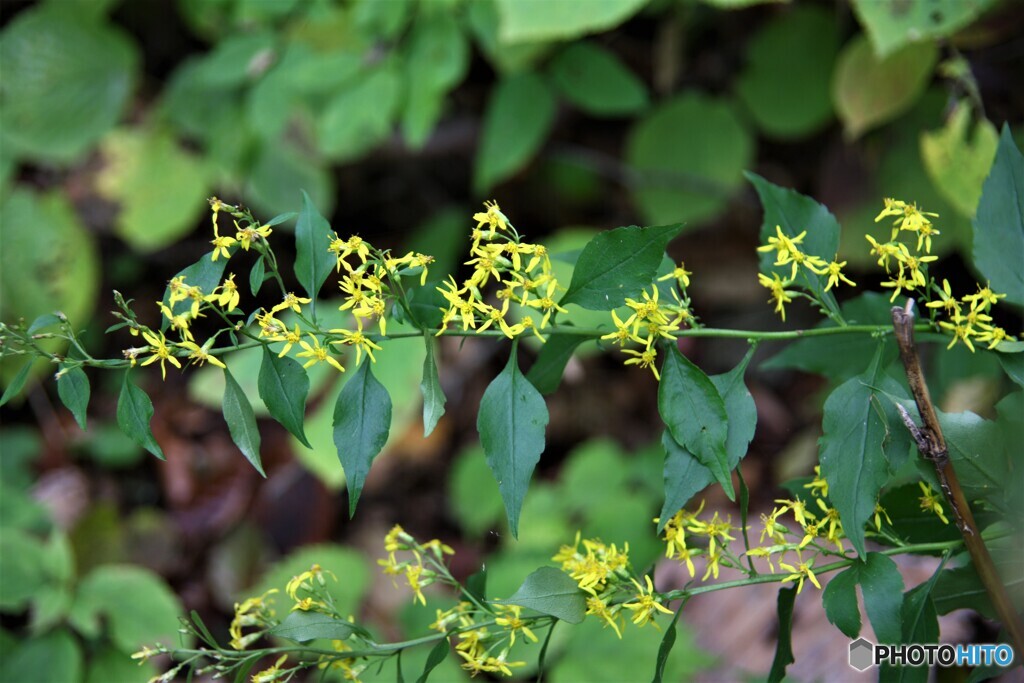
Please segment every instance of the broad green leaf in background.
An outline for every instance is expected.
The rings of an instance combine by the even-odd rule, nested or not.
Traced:
[[[347,161],[355,159],[373,148],[390,133],[401,94],[401,79],[393,64],[385,63],[359,77],[356,81],[339,90],[324,108],[317,126],[317,135],[320,150],[336,161]]]
[[[408,40],[406,57],[407,89],[402,120],[403,135],[413,148],[419,148],[424,144],[440,117],[447,92],[464,78],[469,64],[469,45],[455,16],[449,13],[437,12],[425,17],[418,18],[412,28],[412,33]]]
[[[941,564],[929,581],[914,588],[904,594],[900,611],[901,619],[901,633],[899,642],[904,643],[929,644],[938,642],[939,628],[937,613],[932,598],[932,591],[942,568]],[[918,681],[922,683],[928,680],[928,667],[894,667],[890,665],[882,665],[879,672],[879,680]]]
[[[323,160],[285,139],[261,144],[251,165],[247,166],[244,178],[246,195],[251,197],[251,205],[262,215],[272,215],[294,209],[296,196],[301,192],[308,192],[314,205],[327,215],[333,210],[335,198],[333,180]],[[237,139],[238,135],[225,131],[224,135]],[[215,151],[211,151],[209,156],[215,156]]]
[[[861,627],[861,618],[856,593],[856,587],[859,577],[856,564],[832,577],[822,591],[822,597],[823,607],[828,620],[849,638],[854,639],[859,636]],[[901,590],[899,599],[903,599]]]
[[[150,252],[166,246],[193,230],[199,213],[209,190],[209,175],[203,160],[181,147],[169,132],[153,129],[118,129],[107,136],[101,144],[106,163],[96,178],[97,189],[103,197],[120,205],[115,225],[116,233],[137,251]]]
[[[501,604],[516,605],[551,616],[571,624],[578,624],[583,621],[586,609],[585,595],[574,580],[564,572],[553,567],[542,567],[528,575],[517,591],[506,600],[497,601]]]
[[[797,586],[780,588],[777,600],[777,610],[779,623],[776,638],[776,650],[771,669],[767,677],[768,683],[779,683],[784,679],[786,667],[795,661],[792,649],[792,630],[794,606],[797,593]]]
[[[646,85],[624,65],[614,53],[596,44],[587,42],[579,42],[568,45],[550,64],[550,75],[555,85],[563,96],[586,113],[596,116],[625,116],[642,110],[648,106],[649,101]]]
[[[392,403],[389,393],[373,375],[369,358],[364,358],[361,364],[347,381],[338,396],[334,411],[333,426],[334,442],[345,474],[349,493],[349,514],[353,516],[366,478],[373,460],[387,442],[392,416]]]
[[[423,398],[423,419],[424,437],[430,436],[445,411],[446,398],[440,383],[435,355],[435,339],[430,333],[426,333],[424,337],[426,349],[423,368],[423,377],[420,387]]]
[[[33,535],[5,526],[4,531],[0,536],[0,565],[4,579],[0,584],[0,610],[7,612],[18,612],[24,610],[50,580],[40,570],[44,563],[45,548],[42,542]]]
[[[664,485],[665,497],[658,523],[658,532],[660,533],[676,512],[685,506],[694,495],[716,481],[713,471],[706,466],[690,451],[677,443],[667,429],[662,436],[661,442],[665,451],[664,474]]]
[[[748,44],[747,67],[736,82],[737,94],[758,127],[770,136],[781,138],[801,137],[812,133],[824,126],[832,117],[831,82],[833,65],[839,49],[839,32],[834,13],[823,7],[803,5],[780,14],[762,26]]]
[[[825,206],[812,199],[793,190],[777,186],[754,173],[746,172],[745,176],[754,185],[765,211],[760,231],[761,243],[766,244],[769,237],[775,237],[777,226],[785,236],[794,238],[806,230],[806,235],[800,246],[805,253],[817,256],[828,262],[836,258],[839,241],[840,228],[838,222]],[[837,313],[839,308],[832,293],[826,292],[827,278],[801,268],[797,275],[797,284],[808,286],[830,311]],[[760,269],[765,273],[777,272],[784,280],[788,279],[792,271],[791,265],[773,266],[777,256],[773,251],[760,254]]]
[[[664,256],[665,248],[669,241],[679,233],[683,226],[679,224],[651,227],[629,226],[599,233],[584,248],[576,262],[569,288],[560,303],[565,304],[573,303],[592,310],[610,310],[622,306],[626,298],[639,298],[643,289],[651,285]]]
[[[83,655],[75,637],[68,629],[58,629],[44,635],[27,639],[23,641],[10,651],[5,651],[3,660],[0,664],[0,680],[9,681],[81,681],[83,669]]]
[[[505,506],[510,531],[514,537],[518,537],[518,522],[531,476],[544,448],[545,430],[549,417],[544,399],[517,367],[517,346],[513,345],[509,361],[505,368],[490,384],[482,397],[477,422],[478,429],[488,464],[498,484]]]
[[[1015,144],[1008,126],[1004,125],[992,169],[985,182],[974,222],[974,240],[973,255],[975,264],[994,291],[1007,294],[1006,301],[1024,306],[1024,238],[1024,156]]]
[[[109,683],[113,681],[120,683],[146,683],[159,675],[153,663],[149,662],[141,663],[137,660],[131,659],[130,653],[122,652],[111,646],[101,647],[90,653],[85,683]]]
[[[309,393],[310,381],[306,371],[299,362],[286,356],[280,357],[263,346],[263,357],[258,378],[258,392],[271,416],[287,429],[307,448],[311,448],[304,431],[306,401]]]
[[[695,93],[689,93],[666,102],[635,123],[629,134],[625,157],[635,176],[632,182],[634,200],[649,224],[685,222],[691,227],[718,214],[742,183],[742,171],[753,163],[754,142],[729,103]]]
[[[987,618],[995,620],[999,618],[986,589],[972,563],[963,566],[944,570],[939,573],[932,595],[933,602],[938,614],[946,614],[959,609],[968,609],[979,613]],[[997,571],[1004,584],[1015,607],[1019,610],[1024,606],[1024,559],[1019,550],[1019,536],[1010,535],[996,540],[991,540],[987,543]]]
[[[702,464],[710,469],[731,500],[736,499],[726,447],[728,431],[728,414],[722,397],[715,385],[700,369],[681,354],[675,345],[669,345],[662,369],[658,392],[658,406],[660,414],[674,440],[697,458]]]
[[[878,641],[882,643],[898,643],[901,635],[901,609],[904,587],[902,577],[896,564],[886,556],[875,552],[869,552],[863,562],[858,562],[832,578],[823,591],[823,603],[828,619],[850,638],[857,638],[860,633],[861,622],[855,587],[860,585],[867,613]]]
[[[789,2],[789,0],[702,0],[703,3],[720,9],[729,10],[734,10],[761,4],[777,4]]]
[[[587,337],[582,335],[562,334],[555,334],[548,337],[534,363],[526,375],[527,379],[534,385],[541,394],[547,395],[555,392],[560,384],[566,366],[575,351],[582,343],[589,341]]]
[[[125,33],[106,22],[105,18],[83,16],[55,3],[31,8],[16,15],[0,35],[0,61],[4,66],[4,77],[0,85],[0,119],[3,139],[22,153],[65,162],[75,159],[117,122],[129,100],[138,68],[137,48]]]
[[[153,405],[145,391],[135,385],[129,378],[130,372],[125,372],[124,378],[117,405],[117,422],[122,431],[134,441],[161,460],[165,459],[161,448],[154,438],[150,426],[150,421],[154,413]]]
[[[882,58],[909,43],[947,38],[971,23],[987,9],[995,4],[995,0],[931,0],[927,2],[898,0],[852,0],[852,6],[861,24],[868,33],[876,54]]]
[[[253,410],[245,393],[226,367],[223,371],[225,382],[225,390],[223,400],[223,414],[233,441],[239,448],[245,457],[262,476],[266,476],[261,463],[260,450],[261,441]]]
[[[87,409],[90,397],[90,384],[87,376],[82,368],[77,366],[68,368],[61,367],[63,372],[57,382],[58,395],[65,406],[71,411],[82,430],[86,430]]]
[[[18,371],[13,376],[10,382],[7,384],[3,393],[0,397],[0,407],[6,404],[12,399],[20,393],[24,386],[28,378],[33,366],[33,360],[25,360]]]
[[[466,5],[466,18],[481,51],[499,74],[508,74],[528,69],[553,49],[555,43],[545,40],[526,41],[509,44],[502,42],[499,37],[500,19],[496,5],[496,0],[477,0]]]
[[[296,277],[310,298],[314,300],[313,309],[315,315],[315,301],[323,284],[336,266],[336,256],[328,250],[333,237],[329,223],[318,211],[307,193],[303,191],[302,196],[303,200],[302,209],[298,217],[295,234],[296,242],[296,254],[294,268]]]
[[[987,119],[981,118],[971,126],[971,107],[961,102],[953,111],[942,129],[929,133],[923,132],[920,139],[921,155],[928,173],[938,190],[962,215],[969,218],[974,216],[981,194],[983,184],[995,157],[999,136],[994,126]]]
[[[380,2],[376,0],[361,0],[354,5],[354,19],[358,27],[362,30],[385,39],[393,39],[407,23],[413,7],[411,0],[392,0],[388,2]]]
[[[938,54],[937,46],[931,42],[909,45],[881,59],[875,55],[865,35],[858,35],[845,45],[838,59],[833,82],[833,98],[838,116],[842,120],[848,138],[857,138],[862,134],[893,119],[911,107],[924,91],[931,79]]]
[[[276,56],[273,51],[275,40],[274,35],[265,29],[252,32],[232,32],[226,35],[202,58],[201,65],[195,78],[198,83],[206,87],[224,90],[251,82],[260,76],[273,61]]]
[[[556,110],[555,99],[546,81],[530,72],[504,77],[492,90],[483,119],[483,128],[474,165],[474,188],[483,193],[519,171],[536,155],[554,122]]]
[[[614,27],[636,13],[649,0],[590,0],[584,6],[571,2],[552,2],[548,0],[496,0],[500,21],[499,37],[502,43],[512,44],[536,40],[567,40]]]
[[[345,640],[355,633],[366,633],[365,630],[353,623],[319,612],[298,610],[290,612],[282,622],[269,630],[270,634],[303,643],[318,639]]]

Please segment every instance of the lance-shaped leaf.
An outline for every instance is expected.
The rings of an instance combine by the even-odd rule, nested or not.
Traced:
[[[637,297],[643,288],[651,284],[662,261],[667,243],[682,230],[682,223],[655,227],[629,226],[603,232],[594,237],[583,249],[576,262],[569,288],[560,304],[572,303],[591,310],[611,310],[622,306],[627,297]]]
[[[253,409],[244,391],[227,368],[224,368],[225,388],[222,407],[224,417],[229,429],[232,439],[247,459],[262,476],[266,476],[262,467],[260,455],[260,446],[261,440]]]
[[[450,652],[450,642],[446,639],[441,639],[431,650],[425,662],[423,671],[417,681],[417,683],[426,683],[430,674],[438,666],[447,658]]]
[[[586,608],[585,594],[574,580],[562,571],[553,567],[541,567],[530,574],[512,596],[506,600],[494,601],[499,604],[519,605],[573,624],[581,623],[584,619]]]
[[[423,376],[420,386],[423,399],[423,416],[424,438],[430,435],[445,412],[446,397],[440,384],[435,355],[435,338],[429,333],[425,333],[424,337],[426,346],[426,352],[423,369]]]
[[[295,234],[296,242],[296,254],[294,268],[296,277],[310,298],[315,300],[322,285],[336,265],[336,257],[328,250],[333,237],[329,223],[316,209],[307,193],[303,191],[303,205],[297,221]]]
[[[771,669],[767,679],[769,683],[778,683],[784,678],[786,667],[795,661],[792,649],[792,627],[794,606],[797,593],[797,587],[780,588],[777,603],[777,609],[779,621],[777,636],[776,650]]]
[[[333,436],[338,455],[346,476],[349,498],[350,517],[354,514],[359,497],[373,460],[385,445],[389,434],[392,412],[391,398],[387,390],[373,375],[370,362],[365,359],[339,393],[333,416]]]
[[[320,612],[296,610],[289,613],[285,620],[269,630],[271,634],[301,643],[319,639],[345,640],[355,633],[363,636],[368,635],[366,630],[356,624]]]
[[[129,373],[126,371],[117,406],[117,421],[121,430],[135,442],[160,459],[165,459],[161,448],[154,438],[150,428],[150,421],[154,413],[153,405],[145,391],[133,384],[129,379]]]
[[[943,560],[929,581],[903,594],[901,609],[901,630],[900,643],[930,644],[938,642],[939,628],[937,613],[932,597],[932,592],[945,563]],[[928,681],[928,667],[896,667],[884,663],[880,670],[879,679],[887,681],[918,681],[922,683]]]
[[[251,293],[256,296],[265,280],[266,276],[265,269],[264,256],[260,255],[250,271],[250,276],[249,280]]]
[[[264,347],[264,355],[258,377],[258,394],[265,404],[271,416],[296,437],[306,448],[312,448],[304,432],[305,407],[310,385],[309,377],[300,363],[288,357],[279,357],[270,351],[268,347]]]
[[[544,395],[550,394],[557,390],[566,366],[573,354],[576,348],[590,339],[582,335],[562,334],[551,335],[541,349],[534,363],[526,375],[527,379]]]
[[[1007,294],[1006,301],[1024,306],[1024,232],[1024,156],[1016,146],[1008,126],[1004,125],[991,171],[984,183],[981,197],[973,223],[974,231],[973,256],[975,263],[994,291]]]
[[[477,425],[487,462],[495,477],[504,503],[511,533],[517,537],[519,516],[532,473],[544,448],[546,427],[549,417],[544,399],[518,368],[516,346],[514,345],[506,368],[488,386],[481,401]]]
[[[2,397],[0,397],[0,407],[7,403],[23,389],[33,365],[33,361],[29,360],[24,363],[18,372],[4,390]]]
[[[669,348],[663,367],[658,396],[659,412],[674,440],[690,452],[705,466],[709,468],[730,499],[735,499],[726,449],[726,441],[728,433],[728,416],[723,399],[715,385],[702,371],[679,352],[674,345]]]
[[[74,416],[81,429],[86,430],[86,415],[91,392],[89,380],[82,368],[77,366],[70,368],[62,368],[63,372],[57,382],[58,394],[62,402]]]

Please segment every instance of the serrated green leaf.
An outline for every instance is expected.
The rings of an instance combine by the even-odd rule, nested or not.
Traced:
[[[345,473],[349,495],[349,513],[353,517],[359,497],[372,462],[387,442],[392,416],[392,402],[387,390],[373,375],[370,361],[364,360],[352,377],[348,379],[338,396],[333,415],[333,437],[340,461]]]
[[[552,91],[543,79],[533,73],[521,73],[502,79],[493,89],[484,114],[483,128],[474,167],[474,187],[482,193],[518,172],[532,159],[543,143],[555,119],[556,106]]]
[[[852,6],[861,24],[866,30],[877,55],[882,58],[907,44],[951,37],[957,30],[968,25],[994,4],[994,0],[930,0],[926,2],[904,2],[900,0],[852,0]]]
[[[568,45],[550,65],[550,75],[555,85],[566,99],[584,111],[595,116],[622,116],[635,113],[647,107],[649,100],[645,85],[618,58],[614,53],[594,43],[579,42]]]
[[[974,223],[973,259],[976,265],[993,290],[1007,295],[1006,301],[1024,306],[1024,246],[1024,158],[1014,141],[1008,126],[1004,124],[992,168],[984,184]]]
[[[565,304],[573,303],[592,310],[611,310],[622,305],[627,297],[639,297],[641,290],[651,285],[664,256],[666,246],[682,229],[681,223],[663,226],[647,227],[629,226],[599,233],[583,249],[576,262],[569,288],[560,303]]]
[[[25,362],[17,373],[6,387],[0,400],[0,406],[5,405],[22,390],[32,369],[33,362],[30,360]]]
[[[417,683],[426,683],[431,672],[447,658],[450,652],[450,645],[448,639],[443,639],[436,644],[431,650],[425,663],[423,671],[417,680]]]
[[[365,629],[353,623],[320,612],[296,610],[291,612],[281,623],[269,630],[271,634],[301,643],[305,643],[317,639],[324,639],[347,640],[352,634],[366,635]]]
[[[968,130],[971,120],[971,106],[960,102],[953,111],[942,129],[932,132],[922,132],[920,140],[921,156],[925,167],[935,186],[957,211],[967,218],[974,217],[981,195],[983,183],[992,165],[998,144],[999,136],[994,126],[986,119],[980,119]]]
[[[154,413],[153,405],[149,397],[145,392],[130,381],[128,372],[126,372],[124,378],[117,405],[117,422],[122,431],[134,441],[161,460],[165,459],[161,448],[154,438],[150,428],[150,421]]]
[[[321,287],[336,266],[336,257],[328,250],[333,237],[329,223],[317,210],[308,194],[302,191],[303,205],[298,218],[295,234],[296,238],[296,254],[294,268],[296,277],[310,298],[314,300],[313,307],[315,312],[315,301]]]
[[[90,384],[88,378],[82,368],[77,366],[65,369],[62,365],[63,372],[57,382],[58,395],[65,406],[71,411],[82,430],[86,430],[86,421],[87,409],[90,397]]]
[[[446,398],[440,383],[435,356],[435,338],[429,333],[425,333],[424,337],[426,348],[423,370],[423,377],[420,387],[423,398],[423,417],[424,437],[430,436],[445,411]]]
[[[553,567],[541,567],[531,573],[513,595],[506,600],[495,601],[499,604],[518,605],[573,624],[580,624],[585,617],[586,607],[585,593],[580,589],[576,581],[560,570]]]
[[[932,42],[908,45],[882,59],[875,55],[867,38],[862,34],[849,41],[844,47],[837,61],[833,84],[833,98],[838,116],[842,120],[848,138],[856,138],[865,132],[892,120],[909,109],[922,94],[930,81],[938,55],[937,46]]]
[[[609,29],[626,20],[646,4],[648,0],[593,0],[587,4],[585,11],[573,3],[551,2],[544,0],[496,0],[500,19],[500,39],[502,43],[511,44],[539,40],[566,40],[590,33]]]
[[[715,385],[701,370],[681,354],[675,345],[670,345],[662,370],[658,393],[659,412],[673,439],[696,457],[702,464],[710,469],[731,500],[736,499],[725,446],[728,433],[728,416],[723,399]]]
[[[794,606],[798,588],[794,586],[789,588],[780,588],[777,601],[777,609],[779,624],[776,639],[776,650],[771,669],[767,678],[768,683],[779,683],[784,678],[786,667],[795,661],[792,649],[792,627]]]
[[[860,615],[856,592],[856,586],[859,580],[859,573],[856,564],[831,578],[822,593],[823,606],[828,620],[849,638],[854,639],[859,636],[861,625]]]
[[[261,440],[252,407],[244,391],[239,385],[228,369],[224,368],[225,389],[223,400],[223,414],[233,441],[239,448],[245,457],[262,476],[266,476],[262,466],[260,455],[260,446]]]
[[[509,361],[505,368],[489,385],[481,400],[477,423],[477,427],[488,464],[499,486],[508,519],[510,531],[515,538],[518,534],[518,521],[531,476],[544,448],[546,427],[549,417],[544,399],[517,367],[517,346],[513,345]]]
[[[310,381],[302,365],[288,356],[279,357],[264,346],[264,353],[258,379],[258,392],[271,416],[289,431],[307,448],[311,446],[304,432],[305,408],[310,386]]]
[[[526,376],[542,395],[547,395],[555,392],[560,384],[565,368],[577,347],[590,339],[582,335],[562,334],[554,334],[548,338]]]

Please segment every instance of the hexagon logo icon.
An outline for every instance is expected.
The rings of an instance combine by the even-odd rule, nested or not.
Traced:
[[[851,642],[849,648],[849,662],[850,666],[862,672],[874,664],[873,652],[874,648],[873,644],[863,638],[860,638],[855,641]]]

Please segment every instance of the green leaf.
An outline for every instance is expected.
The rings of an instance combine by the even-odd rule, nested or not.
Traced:
[[[614,53],[596,44],[588,42],[576,42],[566,47],[550,65],[550,75],[554,84],[565,98],[585,112],[598,117],[612,117],[633,114],[646,108],[650,102],[644,83],[624,65]]]
[[[603,31],[615,27],[637,12],[649,0],[591,0],[584,11],[574,3],[552,2],[545,0],[497,0],[497,6],[500,17],[500,39],[502,43],[511,44],[537,40],[567,40],[590,33]]]
[[[954,109],[943,128],[931,133],[923,132],[920,139],[921,156],[928,173],[936,187],[950,204],[964,216],[970,218],[974,216],[981,196],[983,183],[995,157],[999,136],[994,126],[987,119],[980,119],[968,130],[971,120],[971,106],[960,102]]]
[[[203,256],[196,262],[177,273],[176,277],[184,277],[184,284],[190,287],[195,286],[200,288],[204,294],[210,294],[221,282],[228,259],[218,258],[216,262],[212,260],[212,251]],[[177,315],[190,309],[192,304],[192,299],[186,298],[185,300],[176,302],[172,308],[173,314]],[[166,289],[163,299],[163,304],[170,306],[170,290]],[[167,322],[165,318],[164,325],[166,329]]]
[[[260,214],[275,213],[294,206],[296,194],[304,191],[308,192],[314,205],[328,215],[332,210],[335,196],[332,177],[323,160],[299,148],[298,144],[285,138],[259,145],[248,173],[244,190],[250,197],[251,204]]]
[[[562,334],[555,334],[550,336],[542,347],[534,363],[526,375],[527,379],[534,385],[541,394],[547,395],[555,392],[560,384],[565,368],[577,347],[589,340],[584,335]]]
[[[517,42],[513,44],[502,42],[499,38],[500,19],[495,0],[479,0],[466,5],[467,20],[481,51],[498,73],[505,74],[529,69],[552,50],[552,44],[543,40]]]
[[[938,642],[939,628],[937,614],[931,594],[944,563],[942,563],[928,582],[920,585],[904,594],[900,612],[902,622],[900,643],[930,644]],[[928,667],[895,667],[891,665],[882,665],[879,674],[880,680],[918,681],[923,682],[928,680]]]
[[[864,525],[873,515],[879,492],[889,478],[890,468],[884,447],[887,441],[894,438],[893,429],[898,435],[907,433],[904,425],[885,411],[879,387],[898,395],[903,391],[895,381],[887,377],[880,365],[880,352],[865,373],[840,385],[824,403],[823,436],[819,439],[821,476],[829,483],[829,496],[842,521],[844,531],[860,557],[864,557]]]
[[[993,165],[988,177],[985,181],[974,224],[973,258],[976,266],[995,291],[1007,294],[1006,301],[1024,306],[1024,255],[1024,156],[1015,144],[1008,126],[1004,125]]]
[[[902,576],[896,564],[888,557],[879,553],[869,552],[863,565],[857,565],[859,573],[859,581],[866,611],[878,641],[882,643],[895,643],[900,642],[902,618],[901,614],[902,594],[904,586]]]
[[[514,343],[507,366],[489,385],[481,400],[477,423],[477,427],[488,464],[498,484],[505,507],[511,533],[515,538],[518,534],[518,521],[531,476],[544,448],[545,430],[549,417],[544,399],[520,371],[517,362],[517,349]]]
[[[30,336],[41,330],[54,325],[58,325],[63,322],[58,315],[51,313],[44,314],[36,318],[26,331]]]
[[[937,46],[932,42],[909,45],[881,59],[875,55],[867,38],[863,34],[855,37],[845,45],[838,59],[833,82],[833,98],[838,116],[843,121],[847,138],[856,138],[865,132],[892,120],[909,109],[922,94],[931,79],[938,54]]]
[[[576,262],[569,288],[561,301],[562,305],[573,303],[592,310],[611,310],[622,306],[627,297],[638,297],[643,289],[651,285],[664,256],[665,246],[682,230],[682,224],[651,227],[629,226],[599,233],[583,249]]]
[[[58,395],[63,403],[74,416],[81,429],[86,430],[86,423],[87,409],[90,397],[90,384],[88,378],[80,366],[66,368],[62,365],[64,372],[57,381]]]
[[[10,651],[5,651],[2,663],[0,663],[0,680],[9,681],[62,681],[75,682],[81,680],[83,671],[83,654],[74,636],[69,629],[62,628],[38,637],[29,638],[23,641]]]
[[[257,584],[235,595],[233,600],[240,601],[248,596],[261,594],[274,588],[284,594],[286,586],[291,578],[310,569],[313,564],[319,564],[325,573],[329,572],[344,581],[343,585],[328,581],[326,588],[331,595],[338,613],[346,615],[358,613],[360,604],[371,583],[371,576],[365,556],[359,551],[334,544],[321,544],[303,547],[279,561],[261,577]]]
[[[0,63],[4,63],[4,78],[0,90],[0,119],[5,140],[24,154],[69,162],[78,157],[118,121],[127,104],[133,88],[139,61],[137,50],[129,36],[100,17],[83,17],[56,4],[31,8],[18,14],[0,34]]]
[[[368,635],[365,629],[353,623],[319,612],[297,610],[291,612],[284,621],[269,630],[271,634],[301,643],[305,643],[317,639],[324,639],[347,640],[352,634]]]
[[[120,651],[111,646],[107,645],[90,651],[88,669],[85,679],[85,683],[107,683],[114,681],[121,683],[146,683],[154,677],[159,675],[152,662],[142,663],[132,659],[128,653]]]
[[[424,666],[423,672],[417,680],[417,683],[426,683],[431,672],[447,658],[451,649],[449,641],[446,638],[439,641],[431,650]]]
[[[684,507],[691,498],[716,480],[712,470],[703,464],[688,450],[677,443],[668,430],[663,433],[661,442],[665,451],[664,474],[664,486],[665,498],[659,519],[658,534],[662,531],[667,523],[677,511]]]
[[[585,619],[586,601],[584,592],[578,587],[577,582],[562,571],[553,567],[540,567],[529,575],[515,593],[506,600],[495,601],[499,604],[515,605],[534,610],[572,624],[579,624]]]
[[[223,400],[223,414],[233,441],[239,448],[245,457],[262,476],[266,476],[261,463],[260,452],[260,446],[261,440],[252,407],[244,391],[233,377],[228,369],[224,368],[225,389]]]
[[[152,402],[145,392],[130,381],[129,376],[130,372],[126,371],[118,401],[117,410],[117,422],[122,431],[134,441],[161,460],[165,459],[161,448],[154,438],[150,428],[150,421],[154,413]]]
[[[742,171],[753,164],[754,141],[729,102],[690,92],[660,105],[632,127],[627,140],[625,157],[633,172],[631,182],[634,201],[648,223],[657,224],[684,222],[691,228],[715,216],[726,207],[731,196],[742,185]]]
[[[852,6],[861,24],[867,32],[877,55],[883,57],[908,44],[950,37],[960,29],[966,27],[994,4],[994,0],[930,0],[926,2],[903,2],[899,0],[852,0]]]
[[[448,508],[458,521],[463,532],[472,537],[479,537],[499,522],[504,512],[500,491],[488,466],[482,449],[478,447],[471,447],[459,454],[452,466],[449,477]]]
[[[658,393],[659,412],[674,440],[694,455],[702,464],[710,469],[730,500],[735,500],[735,495],[725,446],[728,433],[728,417],[723,399],[715,385],[701,370],[681,354],[675,345],[670,345],[662,370]]]
[[[554,122],[556,110],[555,99],[549,87],[541,77],[531,73],[523,73],[504,78],[494,87],[484,114],[483,127],[474,167],[474,187],[480,192],[485,192],[523,169],[539,150]]]
[[[296,238],[296,254],[294,268],[296,277],[308,295],[314,302],[324,282],[336,266],[336,258],[329,250],[333,235],[329,223],[317,210],[308,194],[303,190],[303,206],[298,218],[295,234]]]
[[[786,237],[796,238],[801,232],[807,232],[801,246],[805,253],[818,256],[827,261],[835,260],[839,242],[840,228],[838,222],[825,206],[808,197],[793,190],[778,186],[753,173],[743,173],[757,191],[764,210],[764,216],[760,231],[761,243],[766,244],[769,237],[775,237],[777,226]],[[839,308],[832,293],[824,291],[827,281],[826,277],[801,269],[797,276],[797,283],[802,286],[806,285],[827,308],[834,313],[839,313]],[[762,272],[769,274],[777,272],[784,281],[789,278],[792,271],[791,265],[773,266],[777,256],[772,252],[760,254]]]
[[[24,363],[21,368],[4,390],[2,397],[0,397],[0,407],[6,404],[23,389],[33,365],[33,361],[29,360]]]
[[[258,392],[271,416],[289,431],[307,448],[311,446],[304,432],[305,410],[310,385],[310,381],[302,365],[295,360],[286,356],[280,357],[265,346],[258,379]]]
[[[859,636],[861,625],[860,615],[856,592],[856,586],[859,580],[859,572],[856,564],[831,578],[822,593],[823,606],[828,620],[849,638],[854,639]]]
[[[1019,353],[1011,354],[1001,353],[996,355],[1004,371],[1011,380],[1024,388],[1024,354]]]
[[[454,14],[446,13],[434,13],[418,18],[413,25],[411,35],[408,40],[405,62],[408,87],[402,120],[402,128],[405,139],[414,148],[420,148],[425,143],[442,113],[446,93],[464,78],[469,64],[469,45]]]
[[[0,534],[0,567],[4,579],[0,584],[0,610],[7,612],[19,612],[30,604],[38,593],[50,583],[48,578],[40,569],[45,561],[45,547],[36,537],[22,531],[5,526],[4,534]],[[4,491],[5,497],[11,496],[10,492]]]
[[[778,138],[797,138],[813,133],[828,123],[832,119],[831,82],[833,65],[839,49],[839,29],[833,13],[824,8],[815,6],[799,6],[778,15],[764,25],[750,41],[747,50],[747,67],[736,82],[737,94],[759,128],[769,135]],[[800,50],[794,50],[793,45],[800,45]]]
[[[340,392],[334,409],[333,426],[333,439],[347,479],[350,516],[354,515],[359,496],[373,460],[387,442],[392,416],[392,403],[389,393],[373,374],[368,360],[364,360]]]
[[[677,630],[676,626],[685,604],[685,599],[676,610],[672,620],[662,639],[658,652],[655,664],[655,673],[651,683],[661,683],[663,679],[666,664],[677,639]]]
[[[257,295],[266,278],[264,256],[260,255],[250,271],[250,276],[249,281],[251,292],[253,296]]]
[[[777,601],[777,608],[779,620],[777,635],[776,650],[771,669],[767,679],[769,683],[778,683],[784,678],[786,667],[795,661],[792,649],[792,627],[794,606],[798,588],[794,586],[789,588],[780,588]]]
[[[384,63],[363,74],[356,80],[338,89],[337,93],[326,105],[318,123],[318,137],[320,150],[337,161],[353,160],[369,151],[389,135],[401,94],[401,83],[398,73],[392,64]]]
[[[429,332],[424,334],[426,349],[423,368],[423,377],[420,387],[423,398],[423,417],[424,437],[428,437],[433,431],[445,411],[446,398],[440,383],[435,356],[435,339]]]

